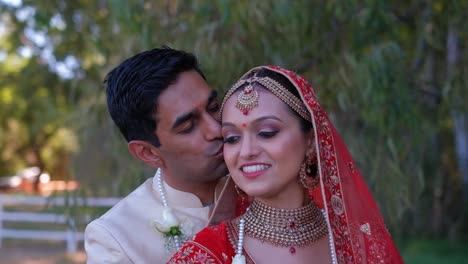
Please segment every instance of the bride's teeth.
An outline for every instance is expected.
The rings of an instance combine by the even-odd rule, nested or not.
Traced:
[[[267,168],[269,166],[265,165],[254,165],[250,166],[246,166],[242,168],[242,171],[247,173],[251,173],[263,170]]]

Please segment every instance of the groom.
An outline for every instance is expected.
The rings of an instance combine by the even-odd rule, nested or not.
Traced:
[[[166,263],[179,246],[188,238],[206,226],[211,216],[214,205],[224,188],[230,188],[232,184],[228,177],[223,177],[228,173],[223,158],[223,147],[219,123],[217,119],[219,105],[216,92],[209,87],[194,55],[166,47],[162,47],[140,53],[124,61],[107,75],[105,80],[108,109],[112,118],[127,141],[129,150],[133,156],[150,166],[159,169],[155,176],[149,179],[106,213],[88,225],[85,231],[85,247],[88,257],[87,263]],[[221,216],[228,218],[233,210],[222,207],[228,213]]]

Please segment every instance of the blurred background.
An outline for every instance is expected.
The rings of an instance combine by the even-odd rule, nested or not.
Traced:
[[[260,1],[198,0],[188,1],[166,0],[145,1],[109,0],[34,0],[0,0],[0,182],[4,193],[24,196],[37,195],[72,197],[123,197],[154,173],[130,156],[124,140],[110,119],[106,108],[103,81],[105,74],[124,59],[136,53],[163,45],[192,52],[197,56],[211,86],[222,93],[247,70],[258,65],[279,65],[303,75],[315,87],[320,101],[341,133],[378,203],[388,227],[407,263],[468,263],[468,18],[468,1],[464,0],[326,0],[268,0]],[[0,251],[0,263],[84,263],[85,257],[81,246],[78,255],[65,254],[65,245],[53,244],[46,250],[48,244],[6,238]],[[95,217],[106,209],[81,208],[69,203],[61,209],[68,217],[75,217],[85,211]],[[35,178],[24,176],[27,168],[34,171]],[[47,253],[34,255],[35,248]]]

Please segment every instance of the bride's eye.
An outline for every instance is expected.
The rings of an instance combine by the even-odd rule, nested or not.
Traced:
[[[274,137],[279,131],[275,130],[276,131],[261,131],[258,133],[258,137],[259,136],[263,138],[267,138],[266,139]]]
[[[238,141],[240,137],[238,136],[228,136],[223,138],[223,143],[226,144],[233,144],[237,142],[238,142]]]

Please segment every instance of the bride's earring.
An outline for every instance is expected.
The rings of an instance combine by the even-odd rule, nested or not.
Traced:
[[[249,201],[248,196],[245,192],[236,185],[235,186],[235,190],[237,194],[236,210],[235,215],[238,216],[243,215],[247,209],[249,205]]]
[[[301,182],[306,189],[313,189],[318,185],[319,181],[317,162],[315,158],[313,158],[311,154],[307,153],[304,161],[301,165],[299,173],[299,177]]]

